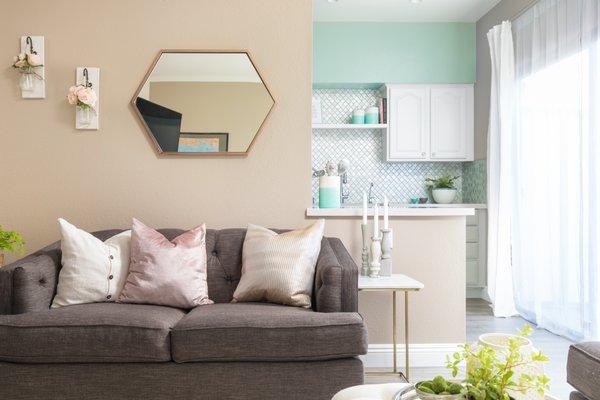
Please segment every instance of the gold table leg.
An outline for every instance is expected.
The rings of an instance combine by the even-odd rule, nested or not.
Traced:
[[[396,311],[397,304],[396,291],[393,291],[393,320],[392,318],[393,326],[393,372],[397,374],[397,330],[397,309]]]
[[[393,371],[372,371],[366,372],[366,375],[396,375],[402,377],[407,382],[409,382],[409,343],[408,345],[409,338],[408,333],[409,329],[408,308],[408,291],[404,291],[405,309],[404,307],[405,314],[404,319],[405,349],[405,373],[398,370],[397,361],[397,290],[392,290],[393,303],[392,312],[392,325],[393,333],[392,331],[393,347]]]
[[[410,373],[409,370],[409,328],[408,305],[408,291],[405,291],[404,294],[404,319],[405,353],[405,377],[407,382],[409,382]]]

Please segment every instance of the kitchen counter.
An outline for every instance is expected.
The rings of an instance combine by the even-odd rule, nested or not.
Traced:
[[[485,204],[396,204],[391,204],[389,208],[389,217],[411,217],[444,216],[470,216],[475,214],[475,209],[487,208]],[[362,206],[358,205],[346,205],[341,208],[306,208],[306,217],[362,217]],[[370,216],[374,215],[372,206],[368,211]],[[380,208],[380,217],[384,211]]]

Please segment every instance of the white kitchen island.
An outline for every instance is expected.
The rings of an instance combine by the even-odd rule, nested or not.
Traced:
[[[393,231],[393,247],[392,251],[393,273],[408,276],[423,284],[424,288],[411,297],[410,304],[406,305],[404,296],[398,296],[398,310],[403,310],[405,306],[410,309],[411,367],[443,367],[446,355],[454,351],[458,343],[464,343],[466,339],[466,244],[467,220],[475,215],[479,205],[469,204],[439,205],[435,204],[411,205],[392,203],[389,209],[389,224]],[[393,305],[388,292],[360,290],[358,310],[364,316],[369,334],[369,353],[364,357],[365,367],[371,370],[393,370],[394,342],[398,343],[396,354],[401,364],[407,352],[403,344],[405,333],[401,325],[390,331],[393,321]],[[307,220],[325,218],[325,236],[340,238],[358,266],[361,264],[362,242],[361,225],[362,209],[359,204],[336,209],[305,208]],[[373,232],[372,207],[369,211],[368,228],[369,239]]]

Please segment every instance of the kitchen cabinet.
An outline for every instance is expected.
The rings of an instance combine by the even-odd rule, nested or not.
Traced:
[[[486,209],[475,209],[475,215],[466,217],[466,276],[467,298],[487,298],[486,288],[487,284],[487,216]]]
[[[386,160],[391,162],[398,161],[472,161],[474,149],[473,85],[467,84],[424,85],[413,85],[395,84],[386,86],[388,102],[388,127],[386,131]]]
[[[422,160],[426,159],[429,151],[430,114],[429,105],[430,107],[429,90],[425,87],[418,87],[407,86],[390,91],[388,99],[389,105],[390,124],[388,124],[388,159],[413,159]]]

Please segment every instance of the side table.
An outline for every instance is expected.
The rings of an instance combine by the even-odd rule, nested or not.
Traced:
[[[393,305],[392,310],[392,319],[393,357],[393,370],[380,372],[367,372],[367,374],[378,375],[389,375],[387,374],[399,375],[409,382],[410,373],[409,370],[409,324],[408,301],[409,293],[421,290],[425,287],[421,282],[402,274],[392,274],[391,276],[374,278],[363,276],[359,276],[358,289],[364,292],[391,292]],[[405,356],[405,374],[399,371],[397,365],[397,292],[404,292],[404,334]]]

